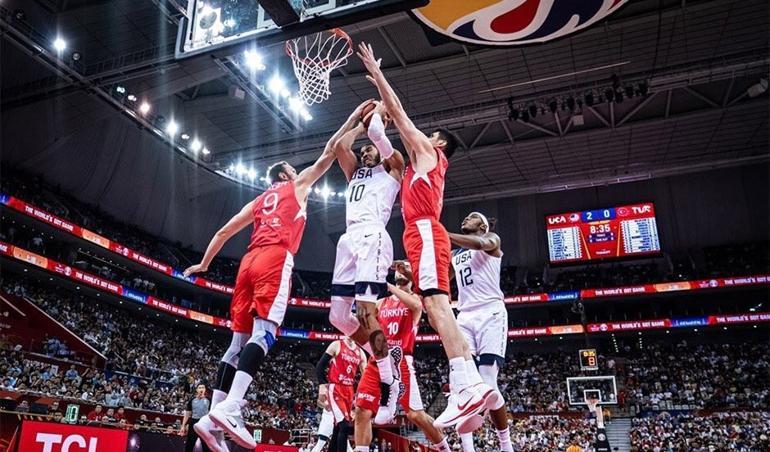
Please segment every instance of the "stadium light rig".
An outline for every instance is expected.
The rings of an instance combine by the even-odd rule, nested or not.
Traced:
[[[257,71],[261,71],[266,69],[263,59],[261,54],[255,50],[245,50],[244,53],[244,64],[252,70]]]
[[[66,49],[67,45],[66,41],[60,37],[56,37],[52,44],[54,49],[55,50],[60,53],[64,51]]]
[[[166,129],[166,131],[169,136],[173,139],[174,135],[175,136],[179,129],[179,125],[173,120],[172,120],[167,124]]]
[[[143,101],[139,107],[139,112],[143,115],[145,115],[150,111],[151,107],[149,103],[145,101],[144,103]]]

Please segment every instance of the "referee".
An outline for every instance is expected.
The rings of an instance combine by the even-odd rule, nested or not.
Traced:
[[[210,400],[206,396],[206,385],[201,383],[196,386],[196,395],[188,401],[184,414],[182,425],[180,429],[180,435],[184,435],[187,429],[186,435],[185,452],[194,452],[196,442],[199,438],[193,427],[196,422],[208,413],[210,404]],[[201,440],[202,452],[211,452],[203,440]]]

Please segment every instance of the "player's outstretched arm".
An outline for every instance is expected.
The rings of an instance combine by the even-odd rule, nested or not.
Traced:
[[[295,181],[297,193],[303,194],[303,200],[311,187],[329,170],[336,157],[334,150],[335,144],[343,135],[354,128],[361,115],[364,106],[372,101],[370,99],[359,105],[340,128],[328,141],[321,155],[314,164],[300,172]]]
[[[354,173],[358,166],[358,161],[352,148],[353,144],[358,138],[364,134],[365,128],[362,123],[359,122],[354,128],[348,131],[339,138],[334,145],[334,151],[340,166],[348,181],[350,181]]]
[[[468,249],[477,250],[481,250],[489,252],[494,252],[500,248],[500,237],[491,231],[482,235],[469,235],[453,233],[448,234],[452,244]]]
[[[375,110],[370,121],[367,131],[367,135],[372,142],[377,148],[383,159],[383,163],[390,174],[400,182],[405,165],[404,159],[400,152],[394,149],[390,141],[385,132],[386,126],[383,120],[384,107],[381,103]]]
[[[245,227],[253,222],[252,210],[254,201],[251,201],[244,206],[241,211],[230,219],[223,227],[218,230],[212,238],[208,246],[200,263],[189,267],[184,272],[184,276],[186,277],[192,274],[207,271],[210,264],[213,259],[227,241]]]
[[[392,284],[388,283],[388,288],[390,292],[406,305],[408,309],[412,312],[413,316],[418,321],[422,313],[422,303],[418,295],[411,293],[409,293]]]
[[[410,158],[416,161],[420,158],[424,159],[427,157],[435,159],[435,153],[428,137],[417,128],[406,113],[398,97],[380,69],[380,60],[376,59],[370,44],[360,43],[358,55],[370,74],[367,78],[376,86],[383,102],[394,122],[409,153]]]

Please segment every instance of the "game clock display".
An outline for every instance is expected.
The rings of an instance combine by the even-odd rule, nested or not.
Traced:
[[[653,202],[639,204],[546,216],[550,263],[576,262],[659,253],[660,246]]]

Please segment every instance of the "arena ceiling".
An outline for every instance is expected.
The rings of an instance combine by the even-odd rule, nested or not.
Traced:
[[[546,44],[521,47],[489,48],[448,43],[433,47],[414,18],[402,13],[345,27],[355,42],[369,41],[383,59],[383,68],[418,127],[446,126],[458,133],[465,147],[451,164],[446,191],[447,203],[549,191],[634,180],[768,160],[768,93],[752,98],[746,91],[770,72],[767,1],[761,0],[636,0],[586,31]],[[58,143],[96,133],[84,129],[104,118],[122,116],[97,93],[120,84],[203,139],[212,153],[205,165],[222,169],[237,161],[261,170],[280,158],[302,167],[315,159],[326,140],[359,102],[376,95],[356,57],[332,76],[332,98],[312,110],[314,120],[302,131],[286,132],[248,96],[240,100],[229,94],[236,81],[208,56],[176,61],[172,54],[180,15],[169,0],[38,0],[23,2],[8,0],[3,7],[12,12],[15,4],[24,5],[28,23],[45,23],[50,37],[53,25],[82,56],[77,76],[63,76],[40,56],[11,45],[7,34],[2,42],[2,114],[5,127],[44,104],[56,104],[47,110]],[[187,182],[188,200],[206,193],[231,193],[233,182],[205,172]],[[612,83],[613,74],[622,88],[646,83],[649,93],[610,103],[598,98]],[[269,70],[291,75],[290,64],[279,44],[264,50]],[[582,106],[582,125],[563,105],[570,97],[582,100],[589,90],[598,96],[593,106]],[[529,105],[538,104],[537,116],[526,121],[509,119],[509,98],[517,111],[528,111]],[[3,159],[24,166],[26,151],[3,152]],[[345,180],[336,168],[328,177],[329,186],[341,189]],[[146,169],[136,162],[137,174],[155,174],[157,162],[146,158]],[[5,133],[4,146],[18,143],[15,133]],[[83,193],[84,197],[96,200],[101,192]],[[556,113],[550,112],[550,100],[557,100]],[[44,140],[34,146],[54,146]]]

